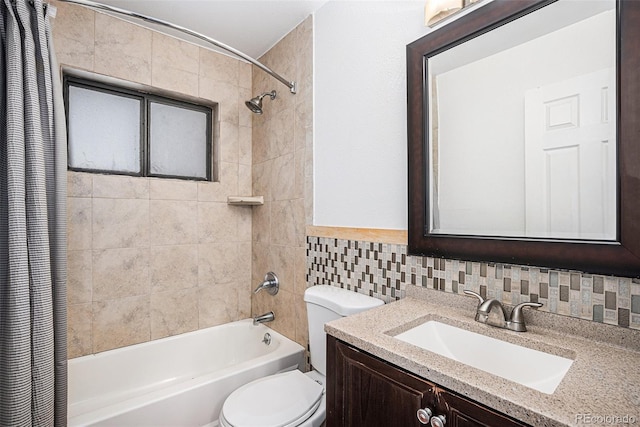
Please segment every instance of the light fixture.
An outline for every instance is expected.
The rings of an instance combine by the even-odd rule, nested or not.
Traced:
[[[431,27],[467,7],[479,1],[480,0],[427,0],[425,7],[425,25]]]

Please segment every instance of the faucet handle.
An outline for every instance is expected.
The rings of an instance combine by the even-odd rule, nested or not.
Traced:
[[[269,271],[265,276],[263,282],[259,284],[255,290],[254,289],[254,293],[258,293],[260,291],[264,289],[271,295],[277,295],[279,288],[279,280],[275,273]]]
[[[468,290],[464,290],[463,293],[467,295],[469,295],[475,297],[479,300],[478,306],[485,302],[485,299],[479,294],[473,291]]]
[[[542,303],[532,302],[526,302],[518,304],[514,307],[511,313],[510,320],[513,322],[524,323],[524,319],[522,311],[525,307],[536,308],[542,307],[543,305]]]
[[[518,304],[514,307],[511,313],[510,318],[509,324],[511,329],[517,332],[525,332],[526,330],[525,322],[523,314],[523,309],[527,307],[534,308],[538,308],[543,306],[543,303],[531,302],[526,302]]]

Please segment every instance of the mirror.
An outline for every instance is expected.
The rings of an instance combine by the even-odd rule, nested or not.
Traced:
[[[640,182],[639,139],[632,135],[639,130],[640,74],[637,70],[640,8],[631,1],[526,0],[522,1],[496,0],[407,46],[409,114],[409,253],[468,260],[502,262],[632,276],[640,276]]]

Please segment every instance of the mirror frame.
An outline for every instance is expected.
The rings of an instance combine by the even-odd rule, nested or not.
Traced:
[[[632,0],[617,0],[617,140],[618,145],[617,172],[617,240],[612,242],[519,238],[466,235],[434,234],[429,232],[429,166],[431,162],[429,148],[428,86],[426,80],[428,58],[552,3],[558,0],[495,0],[407,45],[408,137],[408,254],[443,258],[537,266],[543,268],[569,269],[598,274],[610,274],[629,277],[640,277],[640,2]]]

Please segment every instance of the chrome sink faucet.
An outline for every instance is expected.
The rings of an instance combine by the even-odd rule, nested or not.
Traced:
[[[477,322],[512,330],[518,332],[523,332],[527,331],[523,314],[523,309],[527,307],[534,308],[538,308],[543,306],[543,303],[531,302],[526,302],[518,304],[514,307],[508,320],[506,311],[501,302],[493,298],[485,300],[482,296],[475,292],[468,290],[464,290],[464,294],[476,297],[479,301],[475,317]],[[495,306],[499,308],[498,312],[502,314],[498,326],[488,322],[489,314]]]

